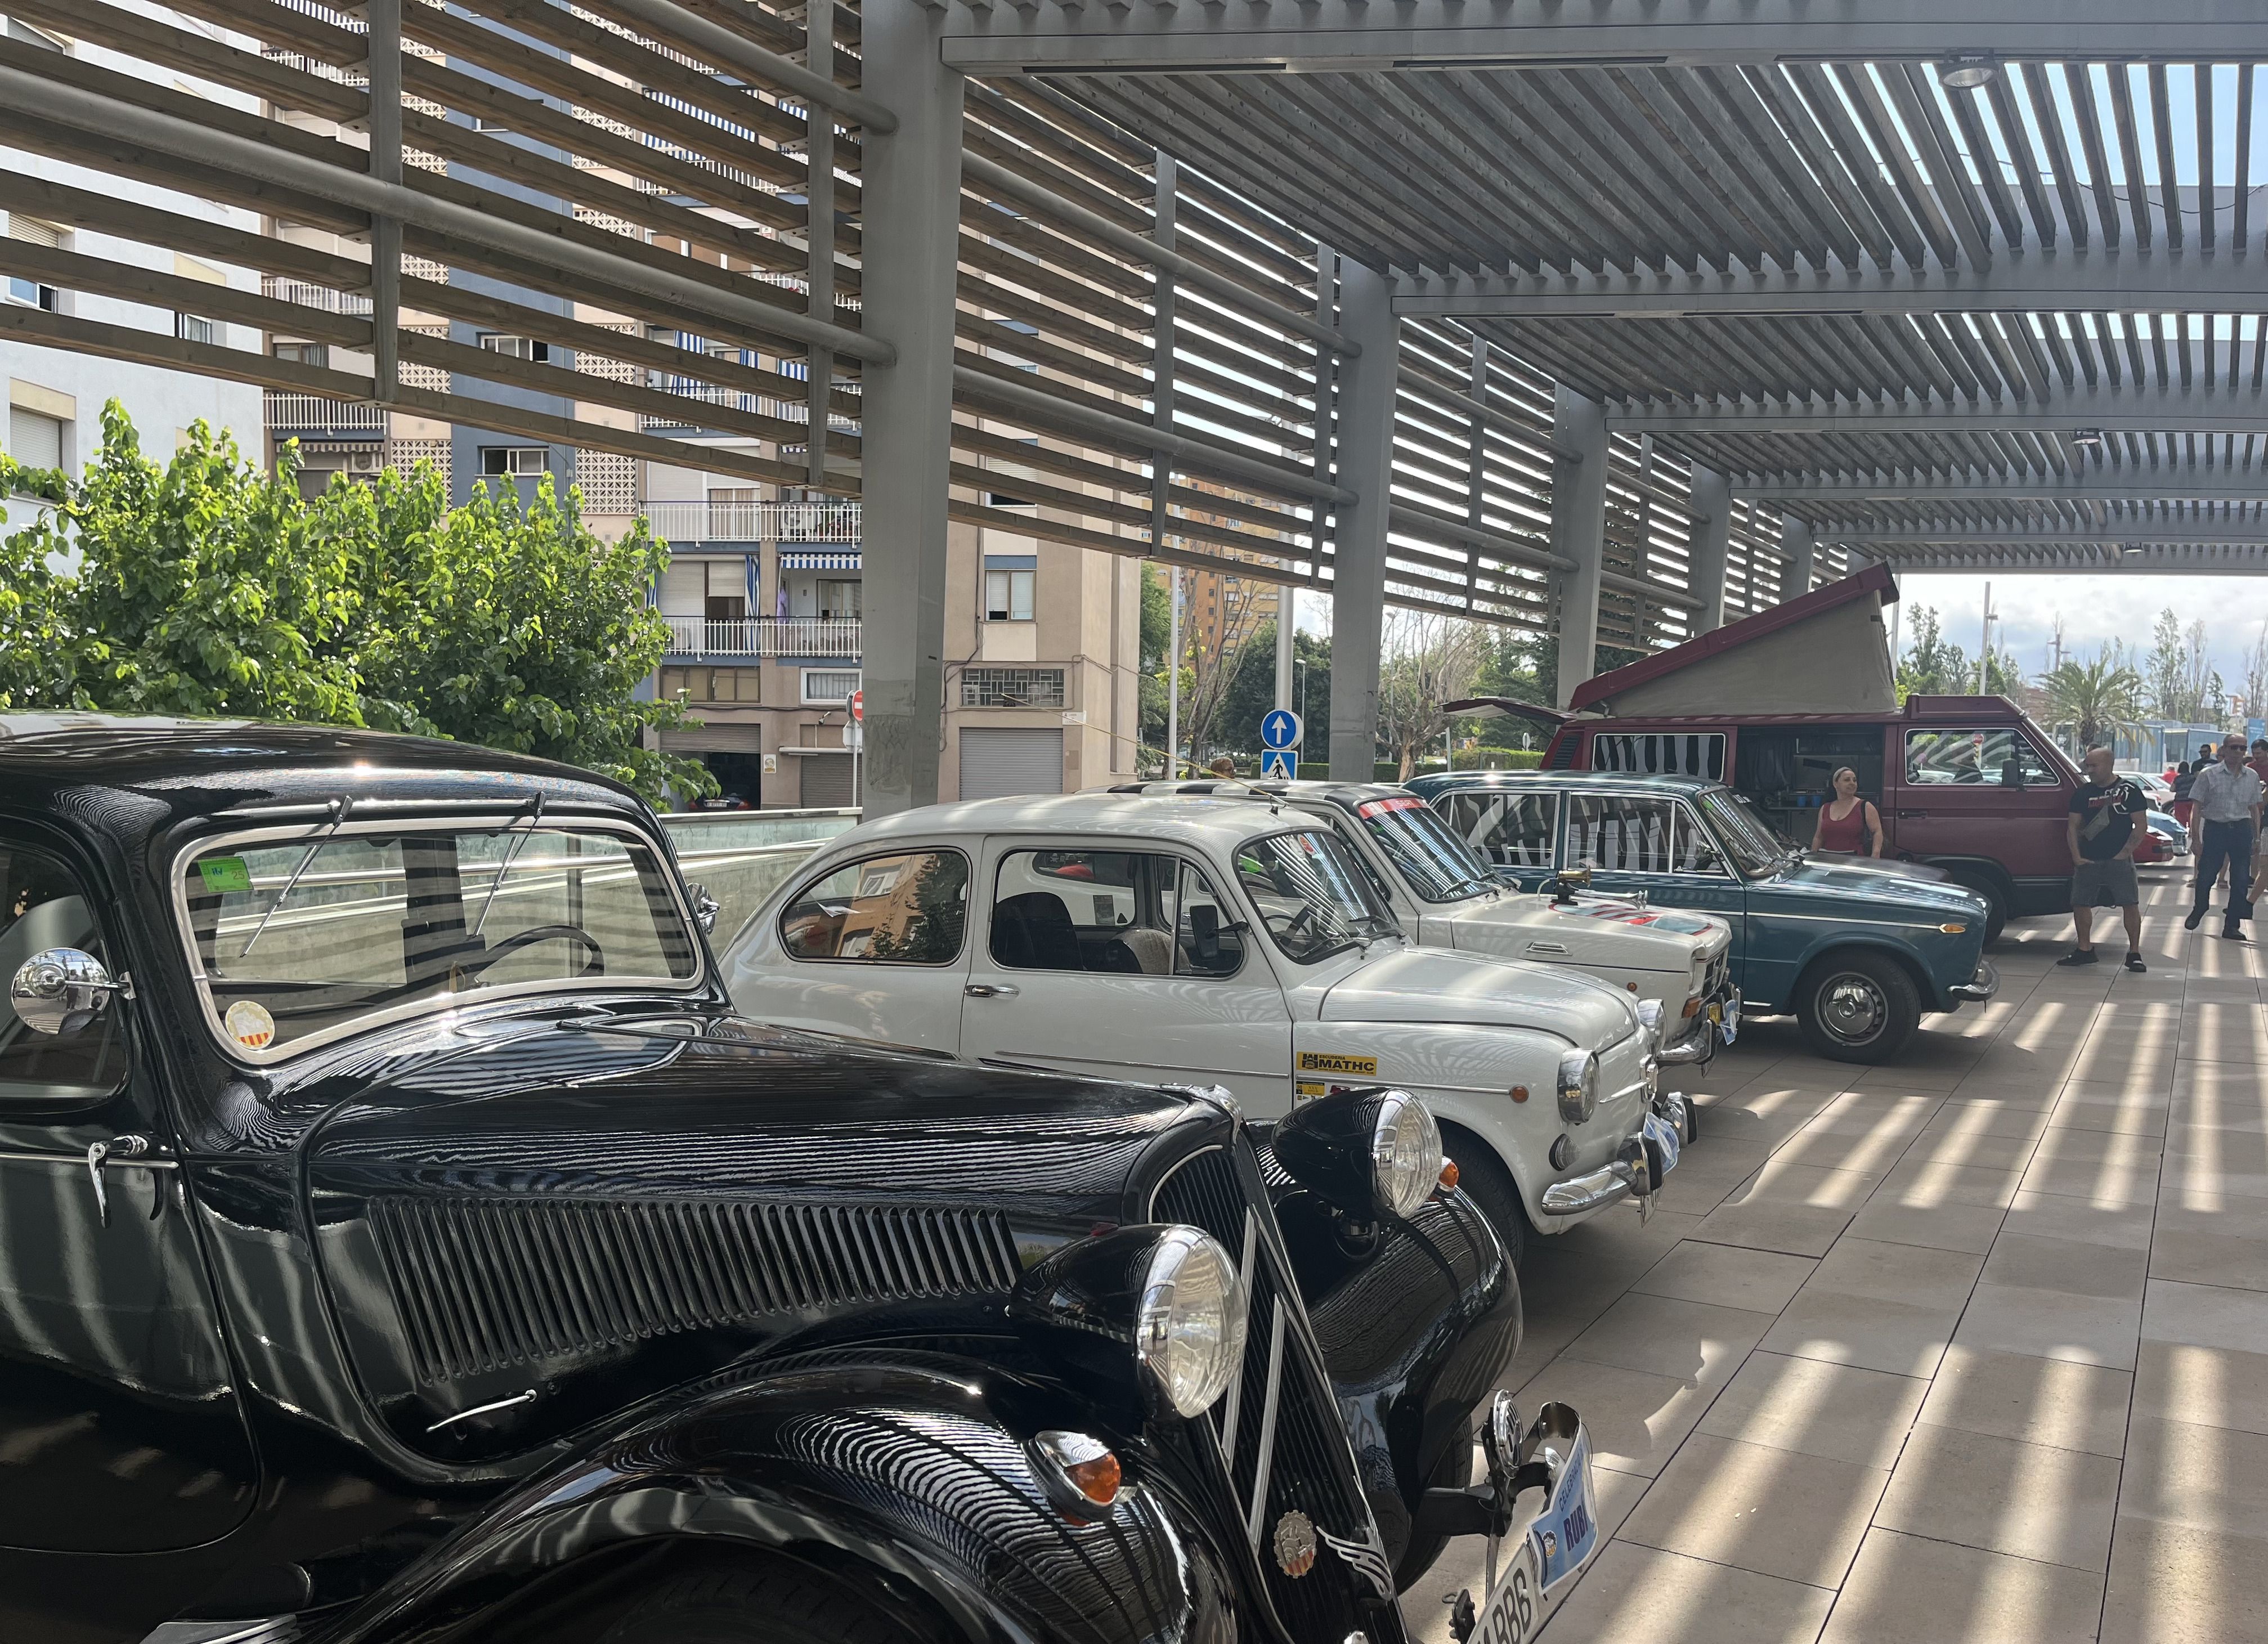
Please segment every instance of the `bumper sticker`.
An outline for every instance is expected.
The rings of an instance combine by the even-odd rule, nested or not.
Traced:
[[[1375,1077],[1378,1072],[1378,1058],[1309,1051],[1302,1051],[1298,1054],[1295,1071],[1300,1073],[1320,1073],[1343,1076]]]

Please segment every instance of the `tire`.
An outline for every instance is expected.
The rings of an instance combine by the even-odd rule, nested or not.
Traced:
[[[1797,1014],[1801,1031],[1814,1052],[1830,1060],[1873,1065],[1887,1061],[1900,1052],[1917,1028],[1920,1014],[1919,991],[1900,962],[1885,955],[1846,948],[1821,957],[1808,969],[1798,989]]]
[[[1528,1220],[1520,1191],[1494,1153],[1475,1135],[1458,1127],[1445,1125],[1442,1130],[1444,1152],[1458,1166],[1460,1188],[1471,1198],[1496,1232],[1512,1265],[1517,1270],[1524,1256],[1528,1242]]]
[[[1984,899],[1988,907],[1984,940],[1988,946],[2001,937],[2009,915],[2008,899],[2005,892],[1986,877],[1956,873],[1952,876],[1955,882]]]
[[[784,1559],[755,1557],[703,1566],[663,1577],[599,1639],[598,1644],[934,1644],[935,1634],[926,1627],[903,1625],[849,1587],[806,1567]]]

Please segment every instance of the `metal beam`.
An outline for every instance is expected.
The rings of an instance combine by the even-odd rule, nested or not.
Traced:
[[[1339,265],[1341,324],[1361,351],[1342,362],[1338,412],[1340,474],[1354,498],[1336,512],[1333,558],[1333,644],[1329,748],[1331,770],[1340,780],[1368,780],[1376,748],[1398,358],[1397,331],[1384,277],[1365,266],[1344,260]]]
[[[1915,399],[1875,403],[1847,402],[1617,402],[1608,405],[1607,420],[1617,431],[1633,433],[1854,435],[1874,433],[1926,435],[2017,431],[2256,433],[2268,431],[2268,393],[2247,387],[2167,385],[2060,388],[2021,400],[1962,402]],[[1663,343],[1675,346],[1675,334],[1664,334]]]
[[[2213,249],[2095,244],[2001,253],[1990,262],[1958,267],[1771,269],[1687,272],[1638,270],[1572,274],[1403,275],[1396,280],[1395,311],[1402,316],[1658,321],[1695,317],[1893,316],[1920,313],[2250,313],[2259,304],[2258,261],[2227,246]]]
[[[2066,476],[2033,475],[1999,476],[1887,474],[1880,476],[1762,475],[1734,478],[1730,488],[1734,498],[1780,502],[1924,503],[2055,501],[2127,503],[2154,499],[2268,501],[2268,469],[2169,465],[2161,468],[2110,468]]]
[[[1964,548],[2013,549],[2025,546],[2101,548],[2117,552],[2131,546],[2230,546],[2268,549],[2268,522],[2202,521],[2193,524],[2159,520],[2106,527],[2039,524],[1899,527],[1866,527],[1852,529],[1823,523],[1813,526],[1819,542],[1859,548],[1878,557],[1901,558],[1899,550],[1910,548]]]
[[[1882,562],[1900,574],[1938,572],[1957,574],[2163,575],[2268,576],[2268,552],[2233,548],[2157,548],[2130,557],[2113,549],[2084,547],[2066,549],[2033,548],[1990,550],[1900,550],[1886,556]]]
[[[272,145],[0,65],[0,106],[98,136],[135,143],[166,155],[247,179],[272,183],[374,217],[384,217],[606,283],[768,335],[823,346],[873,364],[887,365],[896,350],[884,339],[802,316],[767,303],[581,245],[550,232]]]
[[[746,37],[668,0],[609,0],[608,9],[646,23],[659,33],[694,47],[711,63],[744,70],[878,134],[889,134],[897,129],[897,118],[884,103],[858,91],[838,85],[832,77],[830,52],[828,65],[807,68],[765,49]],[[826,16],[826,0],[814,0],[813,16]]]
[[[401,0],[369,0],[364,11],[370,55],[368,76],[369,175],[381,183],[397,186],[402,182],[402,69],[401,46]],[[372,214],[370,247],[375,394],[379,404],[390,403],[400,383],[398,334],[401,279],[402,232],[401,219],[389,214]]]
[[[2268,57],[2268,17],[2240,0],[2169,0],[2139,10],[2124,0],[2061,0],[2049,26],[2031,0],[1849,0],[1832,7],[1791,0],[1663,7],[1655,0],[1601,0],[1543,9],[1507,0],[1407,0],[1388,8],[1357,0],[1238,0],[1203,7],[1147,0],[1108,7],[1051,0],[1011,7],[988,4],[946,5],[945,60],[973,75],[1067,70],[1381,69],[1405,66],[1624,63],[1674,65],[1769,63],[1784,59],[1931,62],[1968,50],[2037,57],[2045,47],[2075,60],[2231,61]]]

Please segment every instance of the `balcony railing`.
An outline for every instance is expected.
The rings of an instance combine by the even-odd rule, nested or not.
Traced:
[[[649,501],[640,505],[655,534],[674,544],[713,542],[754,542],[762,541],[856,543],[860,538],[861,504],[855,502],[753,502]]]
[[[328,438],[352,438],[383,439],[387,430],[387,412],[372,402],[337,400],[304,393],[269,390],[264,392],[264,415],[268,431],[278,434],[314,433]]]
[[[858,618],[769,617],[727,619],[671,616],[665,618],[671,633],[669,655],[710,659],[766,659],[785,657],[854,660],[860,657],[860,622]]]

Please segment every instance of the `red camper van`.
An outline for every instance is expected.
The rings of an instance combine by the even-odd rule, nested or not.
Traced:
[[[1878,566],[1584,683],[1557,725],[1543,760],[1546,768],[1676,774],[1726,781],[1798,844],[1808,844],[1835,768],[1849,764],[1883,818],[1886,857],[1936,866],[1987,898],[1992,908],[1989,940],[2008,918],[2067,912],[2071,866],[2065,827],[2069,799],[2081,777],[2071,761],[2014,702],[2002,697],[1914,697],[1896,705],[1881,612],[1897,594],[1889,571]]]

